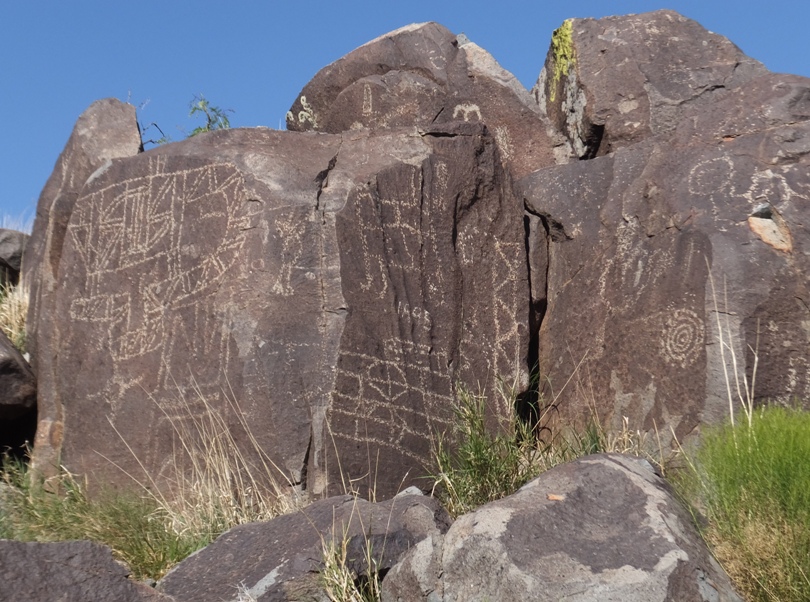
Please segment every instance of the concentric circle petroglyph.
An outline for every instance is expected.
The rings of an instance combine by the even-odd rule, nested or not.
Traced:
[[[661,353],[667,363],[685,368],[693,364],[699,357],[705,342],[705,324],[699,315],[693,311],[686,309],[677,309],[665,316],[663,320],[663,327],[661,339]]]
[[[702,161],[690,170],[688,181],[689,190],[692,194],[701,195],[710,195],[721,192],[731,186],[732,179],[734,174],[734,162],[728,157],[720,157]]]

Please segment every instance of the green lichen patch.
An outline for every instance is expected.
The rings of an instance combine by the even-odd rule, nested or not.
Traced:
[[[552,41],[553,75],[550,87],[550,101],[555,101],[557,87],[563,76],[567,76],[572,68],[575,64],[575,54],[573,42],[573,33],[572,20],[568,19],[557,29],[552,33]]]

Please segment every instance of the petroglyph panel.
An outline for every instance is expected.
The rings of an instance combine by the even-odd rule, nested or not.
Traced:
[[[462,382],[472,390],[493,393],[496,377],[525,377],[526,310],[528,291],[522,242],[522,214],[519,204],[501,184],[501,163],[495,160],[495,141],[478,125],[457,123],[431,141],[434,152],[419,165],[401,163],[378,172],[368,185],[358,187],[338,216],[338,234],[341,246],[341,276],[349,310],[338,359],[336,385],[328,418],[335,448],[358,450],[340,457],[342,473],[354,479],[375,474],[408,474],[409,483],[424,474],[435,437],[451,427],[456,382]],[[490,406],[493,416],[506,408]]]
[[[411,340],[390,339],[383,342],[383,349],[380,355],[349,352],[342,352],[339,358],[335,392],[333,402],[332,415],[341,417],[340,423],[351,425],[338,433],[339,437],[357,444],[388,448],[391,453],[406,456],[417,462],[424,461],[424,455],[409,446],[414,439],[422,439],[432,433],[444,432],[451,424],[446,410],[454,403],[452,382],[447,366],[447,356],[443,353],[434,353],[430,346],[414,344]]]
[[[78,263],[74,268],[84,279],[82,294],[71,301],[69,312],[73,320],[90,322],[104,335],[97,346],[108,350],[115,375],[121,375],[120,363],[156,352],[154,364],[159,369],[158,388],[170,389],[172,384],[167,368],[174,362],[178,340],[185,335],[184,348],[206,356],[213,376],[227,372],[229,352],[222,326],[224,316],[217,316],[211,304],[212,296],[227,275],[233,272],[244,243],[249,218],[241,212],[246,198],[242,177],[233,165],[216,164],[181,170],[166,169],[164,158],[156,158],[150,167],[150,175],[117,182],[91,192],[76,210],[68,229],[68,236],[78,253]],[[127,292],[117,293],[106,292],[110,278],[127,275],[131,283]],[[119,382],[124,389],[132,383]]]
[[[284,474],[295,481],[305,479],[312,416],[329,403],[346,305],[340,293],[339,266],[333,216],[317,209],[319,185],[340,143],[330,136],[300,140],[271,131],[231,130],[163,147],[112,165],[86,186],[78,201],[65,241],[66,269],[60,276],[60,310],[64,315],[58,364],[60,391],[67,407],[63,459],[78,472],[93,472],[100,480],[120,481],[123,474],[113,463],[140,475],[140,466],[122,443],[123,437],[152,476],[171,474],[178,446],[177,431],[196,432],[209,412],[221,418],[243,452],[255,455],[239,417],[246,419],[260,445]]]

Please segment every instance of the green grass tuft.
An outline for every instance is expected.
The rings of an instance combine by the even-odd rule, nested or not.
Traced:
[[[172,566],[193,552],[208,543],[207,539],[174,532],[168,524],[168,518],[154,501],[131,494],[107,491],[91,498],[86,494],[85,489],[73,476],[66,472],[47,483],[40,482],[19,462],[8,458],[4,461],[0,494],[0,538],[28,541],[48,542],[84,539],[102,543],[110,547],[115,557],[129,565],[135,578],[159,578]]]
[[[708,520],[704,535],[718,559],[749,601],[810,601],[810,445],[810,413],[773,406],[754,411],[750,421],[708,430],[691,460],[691,470],[677,482],[679,489],[689,503],[702,510]]]
[[[512,494],[534,477],[555,466],[592,453],[612,452],[643,456],[655,461],[647,451],[646,440],[642,433],[630,431],[626,418],[620,433],[609,433],[595,419],[583,432],[572,430],[555,433],[548,443],[538,439],[536,426],[521,419],[517,411],[517,397],[515,391],[501,383],[499,391],[510,411],[508,416],[502,417],[495,432],[486,423],[488,401],[484,395],[472,393],[461,385],[458,389],[455,413],[454,431],[449,439],[441,434],[436,435],[434,486],[434,490],[451,516],[457,517],[490,502]]]

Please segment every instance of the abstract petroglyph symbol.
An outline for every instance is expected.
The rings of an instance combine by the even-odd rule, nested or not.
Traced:
[[[271,222],[281,248],[281,263],[279,273],[271,290],[276,294],[283,296],[291,296],[294,291],[291,283],[292,275],[295,270],[308,269],[299,265],[303,250],[303,237],[305,233],[306,223],[300,216],[282,209],[275,212],[270,211]],[[274,213],[279,213],[273,220]]]
[[[688,186],[690,192],[695,195],[708,196],[726,191],[731,188],[735,170],[734,164],[731,158],[727,156],[723,156],[699,162],[689,171]]]
[[[407,190],[394,197],[377,198],[373,192],[365,188],[358,194],[354,207],[360,237],[365,276],[364,281],[360,283],[361,289],[367,292],[376,289],[378,298],[383,299],[389,288],[390,273],[418,273],[420,269],[420,251],[423,245],[423,241],[418,214],[420,209],[422,173],[420,169],[413,167]]]
[[[677,309],[670,313],[662,315],[662,330],[660,342],[660,351],[663,358],[668,364],[686,369],[697,361],[705,344],[705,325],[703,319],[694,311],[686,309]]]
[[[300,102],[302,109],[298,114],[298,122],[301,123],[307,122],[311,123],[313,127],[317,127],[317,121],[313,110],[307,101],[306,96],[302,95],[300,98]],[[288,111],[286,115],[287,120],[291,121],[295,121],[295,117],[292,111]]]
[[[371,115],[373,111],[373,100],[372,91],[370,85],[366,83],[363,90],[363,100],[362,113],[365,118]]]
[[[471,121],[470,117],[476,117],[478,121],[482,121],[482,117],[480,109],[478,105],[471,103],[463,103],[456,106],[453,111],[453,118],[457,120],[460,116],[465,121]]]
[[[245,221],[251,218],[242,211],[246,197],[243,180],[236,168],[229,164],[215,164],[179,170],[167,169],[164,157],[150,160],[149,175],[124,180],[92,191],[78,204],[68,229],[68,235],[79,255],[77,267],[84,278],[83,295],[72,301],[69,312],[74,320],[90,322],[101,328],[103,335],[99,343],[109,353],[113,368],[113,381],[120,384],[119,392],[129,386],[123,362],[155,353],[161,382],[146,393],[150,394],[172,386],[168,368],[180,350],[203,354],[218,365],[209,365],[210,373],[217,377],[227,370],[228,356],[227,332],[222,323],[226,318],[211,305],[211,297],[227,274],[233,271],[245,240]],[[120,282],[129,282],[128,290],[110,292],[110,287],[120,287]]]
[[[337,385],[331,412],[349,419],[353,426],[350,432],[334,433],[355,442],[370,443],[393,449],[415,460],[424,460],[407,445],[407,439],[426,439],[431,433],[445,430],[451,424],[447,417],[447,410],[453,402],[451,378],[447,370],[446,354],[436,352],[428,345],[420,345],[407,340],[392,338],[384,341],[382,357],[356,352],[342,351],[338,362]],[[367,425],[372,422],[384,425],[385,439],[369,435]]]
[[[508,127],[504,126],[496,126],[494,129],[495,133],[495,137],[502,156],[504,160],[509,160],[513,154],[513,150],[511,138]]]

